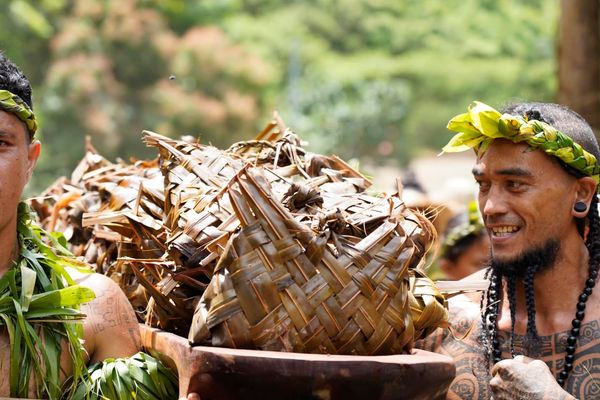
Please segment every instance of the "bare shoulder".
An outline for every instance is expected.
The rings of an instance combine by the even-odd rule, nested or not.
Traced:
[[[94,273],[83,273],[73,270],[69,270],[70,274],[77,283],[93,290],[96,296],[94,300],[82,305],[82,310],[86,315],[84,322],[84,334],[85,346],[90,356],[90,362],[98,362],[110,357],[122,357],[129,356],[137,352],[140,346],[139,327],[135,313],[125,294],[117,284],[105,275]]]
[[[90,288],[94,290],[110,290],[114,289],[121,290],[118,286],[113,280],[106,276],[102,274],[91,272],[83,272],[73,268],[66,268],[69,274],[75,282],[79,284]]]
[[[466,334],[468,330],[473,329],[473,324],[479,321],[481,317],[480,304],[471,298],[464,295],[459,295],[448,300],[449,313],[450,317],[450,323],[453,330]]]
[[[124,293],[116,283],[105,275],[94,273],[83,273],[69,270],[69,272],[76,283],[89,288],[93,290],[95,294],[95,299],[83,305],[82,309],[88,316],[87,320],[96,322],[93,332],[98,333],[122,322],[130,322],[120,320],[124,317],[127,321],[130,315],[129,310],[131,308]]]
[[[450,323],[453,330],[458,330],[464,334],[473,327],[473,323],[478,321],[481,317],[480,304],[482,293],[478,292],[459,295],[452,297],[448,300],[449,313],[450,317]],[[460,280],[460,282],[467,282],[471,280],[479,281],[484,279],[485,272],[484,270],[480,270]]]

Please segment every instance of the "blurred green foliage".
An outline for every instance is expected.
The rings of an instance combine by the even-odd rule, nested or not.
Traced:
[[[510,100],[552,101],[557,87],[555,52],[559,6],[558,0],[210,0],[6,0],[0,6],[0,37],[7,55],[19,64],[32,81],[45,151],[30,191],[37,192],[60,175],[69,174],[84,152],[84,136],[91,135],[93,143],[106,157],[153,157],[140,141],[141,130],[148,129],[172,136],[187,134],[198,135],[203,142],[225,147],[235,140],[249,139],[268,121],[273,110],[278,110],[285,122],[309,142],[309,150],[402,165],[428,147],[437,151],[450,137],[444,126],[451,116],[463,111],[474,98],[498,107]]]

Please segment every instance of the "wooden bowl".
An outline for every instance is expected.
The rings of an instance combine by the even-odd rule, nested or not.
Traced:
[[[412,354],[381,356],[365,356],[331,355],[277,352],[198,346],[190,346],[186,338],[140,324],[143,345],[145,350],[178,371],[181,397],[190,392],[198,392],[203,400],[256,399],[393,399],[443,399],[455,374],[455,365],[450,357],[415,349]]]

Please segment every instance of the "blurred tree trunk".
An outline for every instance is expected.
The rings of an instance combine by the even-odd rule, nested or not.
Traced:
[[[600,26],[599,19],[600,3],[596,0],[561,0],[561,13],[559,30],[558,68],[559,86],[557,101],[571,108],[579,113],[590,123],[597,135],[600,131]]]

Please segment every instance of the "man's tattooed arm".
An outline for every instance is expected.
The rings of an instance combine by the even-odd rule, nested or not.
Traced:
[[[452,299],[449,304],[450,320],[450,327],[446,329],[439,329],[426,338],[417,342],[415,346],[422,349],[450,356],[454,359],[456,368],[456,376],[449,389],[447,399],[489,399],[490,395],[488,383],[490,378],[489,371],[489,366],[480,342],[480,318],[479,307],[472,302],[465,299]]]
[[[81,284],[90,287],[96,293],[96,298],[82,307],[82,311],[87,315],[84,325],[85,339],[89,344],[90,362],[98,362],[110,357],[124,357],[131,356],[140,349],[140,338],[139,327],[135,313],[124,293],[115,282],[103,275],[94,274],[82,280]]]

